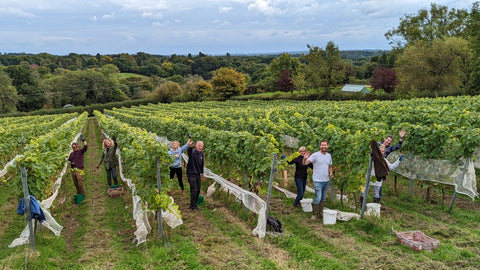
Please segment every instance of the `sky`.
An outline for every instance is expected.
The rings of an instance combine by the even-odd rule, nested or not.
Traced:
[[[209,55],[274,53],[308,51],[307,45],[323,47],[332,40],[340,50],[392,49],[384,35],[388,31],[398,26],[400,19],[406,15],[415,14],[422,8],[430,9],[430,1],[404,0],[141,0],[0,0],[0,53],[47,53],[57,55],[67,55],[71,53],[94,55],[98,53],[102,55],[124,53],[134,54],[141,52],[157,55],[182,55],[203,53]],[[452,8],[470,10],[474,0],[439,0],[434,3]]]

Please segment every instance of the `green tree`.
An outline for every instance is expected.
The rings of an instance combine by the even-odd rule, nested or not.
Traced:
[[[206,100],[211,97],[213,96],[213,86],[208,82],[207,82],[197,75],[193,75],[195,76],[189,76],[184,86],[184,90],[183,95],[185,100],[190,101],[201,101]]]
[[[179,95],[182,93],[182,89],[180,85],[177,83],[172,81],[168,81],[156,88],[152,93],[152,97],[155,101],[164,102],[170,102],[172,97]]]
[[[470,69],[471,75],[471,79],[469,83],[469,91],[473,94],[480,94],[480,2],[475,2],[472,6],[469,23],[467,29],[471,49],[473,54],[473,58]]]
[[[8,66],[5,70],[9,76],[12,80],[12,85],[16,88],[19,99],[17,105],[18,111],[24,111],[26,112],[41,109],[47,100],[46,98],[44,89],[41,88],[39,84],[39,76],[38,72],[30,67],[27,62],[20,65]]]
[[[117,57],[113,58],[113,64],[114,64],[118,67],[121,72],[134,72],[136,71],[138,66],[134,57],[128,54],[124,53],[122,53]]]
[[[246,80],[244,75],[230,68],[221,68],[214,72],[214,75],[211,81],[215,95],[221,98],[227,99],[233,96],[240,95],[245,91],[246,87]]]
[[[309,49],[309,53],[304,56],[307,61],[306,72],[307,70],[306,79],[307,85],[312,88],[318,88],[325,87],[325,93],[328,97],[330,94],[331,88],[342,82],[345,78],[345,67],[347,64],[341,59],[338,47],[331,41],[327,43],[325,50],[316,46],[306,45]]]
[[[12,81],[11,79],[6,72],[0,71],[0,113],[7,113],[14,112],[17,110],[16,105],[18,101],[18,97],[17,92],[14,86],[12,86]]]
[[[463,9],[454,9],[448,10],[448,7],[431,3],[430,10],[424,9],[420,9],[417,14],[406,15],[400,19],[400,23],[399,26],[388,31],[385,35],[392,47],[401,48],[405,47],[405,46],[419,41],[432,42],[436,39],[446,37],[465,37],[465,30],[468,19],[468,11]]]
[[[285,70],[289,70],[291,75],[292,76],[296,76],[298,67],[299,67],[300,63],[299,59],[297,58],[293,58],[290,54],[286,53],[282,53],[278,58],[272,60],[269,67],[270,68],[270,72],[276,82],[283,75],[285,71]]]
[[[431,44],[421,41],[406,47],[402,55],[397,60],[397,64],[396,73],[398,81],[398,85],[397,90],[404,93],[412,91],[426,91],[441,92],[447,90],[457,90],[465,84],[468,73],[468,69],[471,59],[471,53],[467,41],[461,38],[451,37],[434,40]]]

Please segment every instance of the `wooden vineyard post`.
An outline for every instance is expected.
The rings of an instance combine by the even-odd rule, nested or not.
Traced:
[[[156,160],[157,184],[158,192],[160,195],[161,191],[161,183],[160,160],[158,157]],[[160,239],[163,233],[162,222],[162,211],[160,208],[157,212],[158,218],[158,236]]]
[[[30,197],[28,188],[27,175],[27,171],[23,166],[21,169],[22,182],[24,191],[24,200],[26,207],[26,212],[28,223],[30,238],[30,242],[31,246],[35,251],[35,246],[34,233],[33,224],[31,216],[30,201]]]
[[[284,187],[286,188],[288,185],[288,174],[287,170],[284,170],[283,173]]]
[[[269,182],[267,197],[266,206],[266,218],[265,222],[267,222],[269,209],[269,205],[270,201],[271,193],[273,182],[274,174],[276,170],[275,168],[276,166],[276,162],[277,154],[274,154],[272,164],[270,177]],[[265,228],[266,226],[268,224],[265,224]]]

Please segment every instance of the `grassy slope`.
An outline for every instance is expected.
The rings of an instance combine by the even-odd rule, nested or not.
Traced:
[[[107,184],[104,170],[95,168],[101,149],[101,139],[94,119],[90,119],[84,132],[90,147],[87,153],[85,182],[87,198],[81,205],[74,205],[71,201],[75,189],[69,175],[64,178],[59,195],[50,212],[64,228],[60,237],[55,236],[46,228],[36,233],[36,251],[25,247],[7,248],[11,241],[17,237],[26,225],[24,218],[15,214],[16,200],[12,190],[5,185],[0,186],[0,259],[0,269],[16,269],[25,268],[25,256],[28,252],[27,269],[246,269],[461,269],[480,269],[480,203],[469,201],[462,196],[458,197],[453,211],[440,204],[428,204],[420,197],[425,191],[417,186],[415,198],[408,197],[408,181],[399,181],[398,196],[393,194],[393,181],[386,181],[383,204],[388,207],[382,210],[382,217],[342,222],[332,226],[325,226],[319,221],[310,221],[310,215],[292,206],[293,200],[274,190],[271,202],[271,214],[281,221],[285,230],[284,235],[277,237],[268,235],[261,240],[253,236],[252,231],[257,221],[256,214],[246,214],[243,207],[231,196],[217,191],[212,198],[207,197],[201,212],[193,212],[189,210],[188,182],[184,181],[187,189],[184,196],[178,189],[171,192],[182,212],[184,224],[173,230],[165,225],[165,233],[162,238],[158,238],[154,216],[150,219],[152,230],[146,243],[137,246],[133,243],[135,223],[131,216],[132,209],[131,194],[127,193],[120,198],[111,199],[106,195]],[[392,231],[420,230],[441,241],[440,247],[433,252],[424,251],[418,252],[397,243],[396,237]],[[340,208],[339,204],[328,203],[330,208]],[[204,188],[211,184],[211,180],[202,184]],[[294,190],[291,182],[289,189]],[[447,205],[450,198],[446,198]]]

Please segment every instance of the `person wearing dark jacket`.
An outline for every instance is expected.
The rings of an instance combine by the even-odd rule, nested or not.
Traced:
[[[402,147],[403,143],[404,136],[406,135],[406,130],[402,128],[399,132],[399,140],[398,144],[394,145],[391,145],[393,138],[392,136],[387,136],[384,140],[383,142],[377,142],[379,146],[382,145],[385,147],[385,152],[383,155],[386,159],[390,153],[400,149]],[[381,186],[380,185],[379,196],[381,199],[383,187]],[[382,180],[385,182],[386,178]]]
[[[198,141],[197,143],[190,141],[187,151],[189,158],[187,164],[186,171],[188,180],[190,187],[190,210],[200,210],[197,204],[197,201],[200,193],[201,183],[204,179],[204,158],[203,149],[204,145],[202,141]]]
[[[116,141],[116,137],[112,135],[113,142],[108,138],[104,140],[103,144],[103,148],[101,157],[97,165],[98,169],[103,160],[104,165],[107,175],[108,187],[118,187],[118,183],[116,171],[116,167],[118,166],[118,160],[116,156],[116,152],[118,145]],[[112,186],[112,177],[113,181],[114,186]]]
[[[388,174],[390,170],[396,169],[400,164],[403,159],[402,155],[392,164],[384,157],[386,150],[385,146],[382,143],[379,147],[373,139],[371,142],[372,155],[372,159],[373,167],[372,165],[371,176],[376,176],[376,182],[372,182],[371,185],[373,189],[373,198],[374,196],[373,203],[380,203],[381,199],[381,195],[382,181],[385,181]],[[362,202],[365,195],[362,191],[360,198],[360,202]],[[366,183],[364,189],[366,189],[367,185]]]
[[[85,191],[83,182],[84,174],[83,169],[84,171],[84,153],[87,151],[88,147],[87,143],[83,135],[81,135],[81,139],[84,145],[82,149],[79,149],[79,144],[76,142],[72,143],[72,151],[69,156],[68,160],[72,169],[72,177],[76,190],[77,195],[80,194],[84,197],[79,201],[81,202],[85,196]]]
[[[297,194],[296,198],[294,202],[294,207],[299,207],[300,200],[302,200],[304,195],[305,190],[307,181],[307,175],[308,177],[307,171],[309,167],[313,169],[313,164],[304,165],[302,164],[303,158],[306,152],[306,148],[303,146],[299,148],[299,151],[300,155],[290,161],[286,161],[290,164],[295,164],[295,171],[294,178],[297,190]]]
[[[403,140],[406,133],[405,129],[401,129],[399,132],[399,136],[400,136],[398,144],[394,145],[391,145],[392,141],[393,141],[393,137],[391,136],[390,135],[385,138],[383,142],[378,142],[377,141],[378,145],[383,145],[385,148],[385,152],[384,157],[387,157],[390,153],[395,151],[401,148],[403,144]]]

